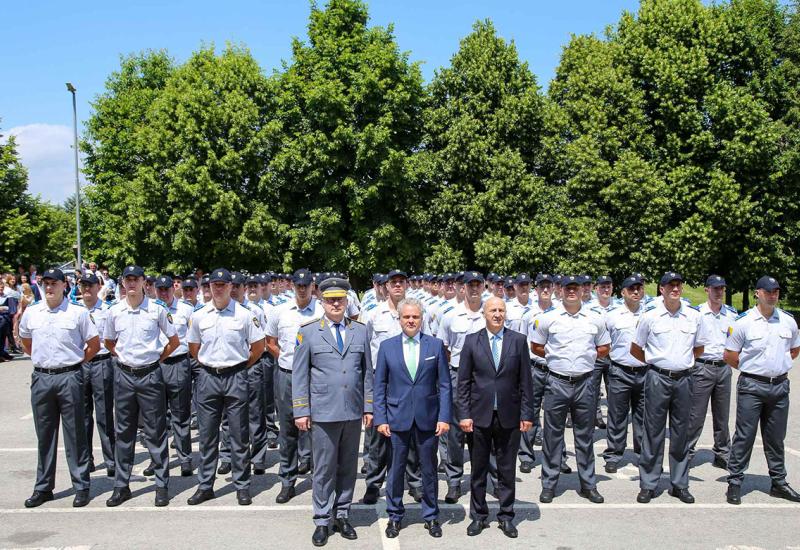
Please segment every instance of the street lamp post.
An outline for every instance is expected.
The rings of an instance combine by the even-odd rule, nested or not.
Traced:
[[[75,199],[76,215],[77,243],[77,269],[81,270],[82,268],[80,210],[80,195],[79,172],[78,142],[77,123],[76,89],[69,81],[66,85],[68,91],[72,94],[73,114],[73,125],[74,141],[73,145],[74,151],[75,177],[75,187],[76,195]]]

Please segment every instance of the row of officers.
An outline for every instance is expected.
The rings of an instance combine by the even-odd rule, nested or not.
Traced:
[[[155,477],[155,506],[169,505],[169,432],[184,476],[194,475],[189,429],[193,409],[199,429],[198,487],[187,503],[193,506],[214,498],[215,474],[231,472],[239,505],[250,504],[250,476],[264,474],[271,433],[277,432],[281,489],[276,500],[282,504],[294,498],[296,477],[313,470],[314,545],[323,546],[334,531],[351,540],[358,535],[347,519],[354,494],[362,427],[366,430],[363,453],[367,488],[361,502],[375,504],[385,483],[389,538],[397,537],[403,527],[405,487],[422,506],[424,525],[432,537],[440,537],[437,473],[442,466],[449,486],[444,500],[452,504],[461,498],[465,443],[470,448],[470,536],[488,527],[487,486],[499,500],[498,527],[514,538],[515,471],[531,472],[538,442],[542,445],[541,502],[553,501],[560,474],[571,471],[566,463],[565,427],[572,426],[581,496],[599,505],[593,446],[601,386],[605,381],[608,406],[605,472],[615,473],[625,451],[630,416],[640,477],[639,502],[645,504],[657,495],[669,426],[669,494],[687,504],[695,501],[689,490],[689,467],[711,402],[715,465],[728,470],[727,502],[741,504],[741,486],[759,426],[772,483],[769,495],[800,503],[800,495],[787,484],[783,449],[789,410],[789,370],[800,349],[800,337],[794,317],[777,307],[781,286],[769,275],[756,282],[756,306],[740,315],[724,304],[725,280],[713,274],[706,282],[707,302],[696,308],[682,300],[683,282],[679,273],[665,273],[659,282],[660,297],[648,300],[641,275],[632,275],[620,283],[621,300],[612,298],[613,281],[603,276],[593,285],[581,276],[517,275],[512,284],[513,296],[497,294],[494,282],[471,270],[414,285],[400,269],[378,277],[359,305],[347,280],[336,276],[318,277],[303,268],[292,275],[292,293],[271,297],[269,281],[217,268],[200,281],[206,303],[196,302],[197,280],[183,280],[183,299],[175,298],[172,278],[156,277],[157,300],[146,296],[144,270],[132,264],[123,270],[121,300],[111,306],[98,299],[99,281],[91,274],[80,279],[81,302],[66,299],[64,274],[56,268],[43,272],[44,299],[26,309],[19,326],[23,345],[32,360],[31,400],[38,443],[37,485],[25,505],[32,508],[53,499],[58,427],[62,424],[76,507],[88,505],[94,409],[107,474],[116,480],[107,507],[128,501],[137,432],[141,430],[152,462],[144,472]],[[738,369],[736,427],[732,442],[728,432],[731,368]]]

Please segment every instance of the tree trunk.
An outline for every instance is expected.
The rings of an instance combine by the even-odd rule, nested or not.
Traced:
[[[743,311],[749,310],[750,306],[750,301],[749,288],[745,287],[742,292],[743,292],[743,300],[742,307]]]

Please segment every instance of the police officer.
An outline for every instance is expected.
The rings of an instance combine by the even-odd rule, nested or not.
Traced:
[[[67,460],[75,492],[73,507],[84,507],[89,501],[89,450],[86,436],[82,363],[90,361],[100,348],[98,333],[87,309],[70,303],[64,296],[66,278],[60,269],[48,269],[43,274],[44,300],[28,306],[23,313],[18,330],[24,351],[31,356],[34,367],[31,382],[31,402],[37,438],[37,475],[33,493],[25,502],[25,507],[33,508],[53,499],[59,424],[62,424]]]
[[[292,374],[292,396],[295,424],[302,431],[311,430],[314,469],[312,490],[315,530],[311,540],[316,547],[325,545],[329,535],[329,526],[333,523],[332,530],[351,540],[358,538],[348,519],[356,479],[358,454],[362,421],[365,428],[372,425],[372,386],[373,374],[366,327],[362,324],[345,317],[350,286],[343,278],[329,277],[320,284],[320,292],[325,313],[321,319],[304,324],[297,334],[297,346],[294,352]]]
[[[606,392],[608,396],[608,371],[610,364],[608,356],[596,359],[593,377],[593,383],[595,386],[596,400],[597,404],[596,407],[595,426],[600,429],[604,429],[607,427],[602,415],[601,404],[601,385],[605,382]],[[611,277],[607,275],[598,276],[595,282],[596,295],[589,303],[589,305],[598,309],[605,314],[614,304],[611,296],[613,289],[613,282]]]
[[[611,339],[610,364],[608,371],[608,387],[607,396],[608,408],[607,447],[603,453],[606,473],[616,473],[626,447],[629,410],[632,411],[633,449],[637,456],[641,451],[645,396],[645,376],[648,368],[644,363],[630,354],[631,344],[635,336],[638,324],[644,311],[642,301],[644,294],[643,280],[638,275],[631,275],[623,280],[620,288],[624,304],[610,307],[606,314],[606,325]]]
[[[576,457],[580,487],[579,495],[595,503],[602,503],[604,499],[597,490],[593,447],[594,415],[596,408],[596,396],[592,379],[595,360],[608,354],[610,342],[601,311],[596,308],[591,308],[582,302],[579,276],[568,276],[561,279],[564,290],[562,307],[548,309],[536,319],[532,343],[533,352],[547,361],[548,371],[543,404],[544,414],[542,480],[542,491],[538,500],[544,503],[552,502],[559,477],[564,445],[564,434],[567,414],[572,415]]]
[[[213,490],[219,449],[219,428],[224,413],[227,417],[230,430],[232,475],[239,505],[249,505],[252,501],[249,493],[250,471],[248,416],[248,369],[259,360],[264,350],[264,334],[259,322],[252,312],[231,297],[231,274],[227,269],[217,268],[210,273],[209,279],[213,300],[192,315],[187,339],[190,352],[200,364],[198,392],[199,442],[201,461],[198,474],[198,490],[186,501],[190,505],[196,505],[216,497]]]
[[[764,449],[771,481],[770,496],[800,503],[800,496],[786,481],[784,446],[789,412],[789,394],[790,386],[787,374],[800,351],[800,337],[796,321],[791,315],[776,307],[780,297],[780,285],[774,277],[764,276],[756,284],[756,306],[738,316],[729,330],[730,334],[725,345],[724,359],[732,367],[738,369],[736,423],[728,465],[728,480],[727,501],[732,504],[741,504],[741,486],[751,455],[757,431],[760,424]]]
[[[507,311],[505,323],[505,327],[518,332],[521,332],[522,317],[531,309],[533,302],[530,296],[531,279],[528,273],[519,273],[514,280],[515,298],[507,303]]]
[[[187,337],[189,320],[194,312],[194,307],[174,296],[174,281],[170,276],[162,275],[154,283],[160,303],[164,304],[168,311],[180,343],[178,347],[166,358],[161,361],[161,368],[166,390],[167,409],[169,413],[173,438],[181,469],[181,476],[187,477],[193,474],[190,428],[191,388],[191,366],[189,361]],[[146,470],[144,475],[151,475]]]
[[[278,448],[278,436],[279,432],[275,404],[275,393],[274,389],[275,373],[277,366],[275,359],[267,350],[262,358],[264,365],[264,410],[267,435],[267,449],[274,449]],[[273,309],[284,302],[271,294],[271,275],[265,272],[259,275],[259,287],[261,291],[261,299],[258,303],[264,312],[265,320],[269,319]]]
[[[729,421],[732,373],[723,359],[723,355],[729,327],[731,327],[738,313],[735,309],[723,303],[726,287],[725,279],[718,275],[711,275],[706,280],[705,291],[709,300],[699,306],[699,310],[706,320],[709,328],[709,342],[704,348],[703,354],[696,360],[693,375],[693,389],[690,419],[689,448],[690,462],[695,453],[695,447],[701,435],[709,403],[711,403],[714,443],[713,450],[714,455],[713,466],[726,470],[730,447]]]
[[[311,273],[306,269],[299,269],[293,274],[294,298],[271,311],[267,324],[267,348],[276,359],[278,364],[275,380],[275,396],[279,425],[280,464],[278,474],[282,486],[276,502],[285,503],[295,496],[295,484],[297,476],[307,473],[311,468],[311,445],[308,433],[301,434],[294,422],[292,403],[292,378],[293,358],[300,326],[308,321],[321,319],[323,312],[322,306],[312,295],[313,288]]]
[[[156,487],[155,506],[168,505],[169,456],[166,429],[166,388],[160,364],[181,344],[167,308],[144,295],[144,272],[141,267],[130,265],[123,270],[123,279],[127,297],[111,308],[104,329],[105,346],[117,358],[114,381],[116,432],[117,437],[115,451],[116,475],[113,495],[105,502],[108,507],[116,507],[131,498],[129,482],[132,471],[138,422],[142,419],[145,442],[155,467]],[[166,345],[161,346],[161,332],[168,340]]]
[[[184,279],[182,284],[183,296],[182,301],[192,307],[194,312],[203,307],[203,303],[199,299],[198,292],[199,294],[198,281],[194,276],[190,275]],[[196,382],[199,372],[199,364],[189,353],[189,360],[191,372],[192,384],[191,403],[190,426],[190,430],[197,430],[198,426],[197,421],[197,415]]]
[[[670,450],[669,455],[671,488],[669,494],[685,503],[694,503],[694,498],[688,490],[689,476],[689,452],[688,441],[692,394],[692,371],[696,358],[702,355],[704,347],[708,342],[707,327],[698,310],[682,302],[683,279],[679,273],[667,272],[660,279],[660,290],[663,300],[648,306],[638,325],[636,335],[631,345],[631,355],[648,366],[645,382],[644,434],[639,462],[640,492],[637,497],[638,503],[648,503],[654,497],[663,469],[663,458],[666,436],[666,424],[669,417]]]

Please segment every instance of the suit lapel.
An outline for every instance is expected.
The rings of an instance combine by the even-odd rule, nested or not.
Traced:
[[[348,318],[344,318],[343,323],[345,324],[345,328],[344,343],[342,354],[343,356],[346,354],[353,339],[353,334],[352,321]]]
[[[486,328],[480,330],[479,337],[479,347],[484,351],[489,362],[489,366],[494,370],[494,359],[491,348],[491,343],[488,336]]]
[[[335,341],[331,333],[331,328],[328,324],[324,316],[319,322],[319,329],[321,333],[323,340],[327,342],[332,347],[334,351],[339,352],[337,343]]]
[[[417,370],[416,375],[417,380],[420,376],[421,371],[426,362],[425,359],[427,357],[428,349],[428,338],[424,335],[420,333],[420,346],[418,360]]]
[[[509,352],[509,347],[510,345],[508,331],[504,329],[503,336],[501,346],[501,356],[499,366],[497,370],[498,374],[504,367],[506,362],[506,358]]]
[[[401,365],[400,366],[405,375],[409,380],[413,384],[415,380],[412,378],[410,373],[406,364],[404,352],[404,344],[403,339],[405,338],[405,334],[401,333],[397,339],[398,354],[397,357],[399,357]]]

